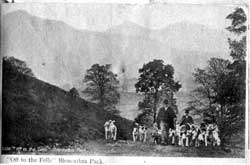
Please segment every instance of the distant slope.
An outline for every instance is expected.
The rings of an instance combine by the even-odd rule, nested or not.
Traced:
[[[7,56],[14,56],[27,62],[37,76],[38,78],[53,84],[61,86],[67,83],[71,84],[82,75],[85,69],[90,66],[89,62],[93,62],[94,59],[97,63],[104,55],[109,55],[109,52],[105,51],[102,43],[104,43],[97,33],[85,31],[83,32],[76,30],[64,23],[59,21],[42,19],[28,14],[27,12],[21,11],[10,13],[3,17],[3,23],[2,27],[3,31],[3,54]],[[97,54],[101,58],[96,59],[90,54]]]
[[[5,64],[3,67],[3,100],[2,123],[3,132],[2,137],[4,146],[21,146],[30,143],[38,144],[52,138],[62,140],[67,137],[70,136],[83,140],[90,139],[97,139],[104,138],[104,130],[103,126],[105,121],[110,119],[115,120],[118,128],[118,137],[121,139],[127,139],[131,138],[131,126],[132,122],[121,117],[112,115],[100,109],[97,105],[88,102],[80,98],[71,96],[69,93],[57,87],[21,73],[14,70]]]
[[[138,109],[138,103],[143,100],[143,95],[138,94],[130,92],[121,92],[120,95],[120,101],[117,106],[120,112],[120,115],[125,118],[132,120],[134,120],[140,112]]]
[[[205,52],[223,52],[228,50],[228,46],[227,39],[231,34],[229,34],[229,32],[224,29],[213,29],[207,26],[199,24],[192,23],[187,21],[185,22],[181,22],[169,25],[165,28],[154,32],[157,34],[153,34],[154,38],[160,41],[165,44],[171,44],[172,47],[181,49],[182,50],[196,51]]]
[[[228,34],[223,30],[220,31],[196,24],[186,22],[170,25],[164,29],[156,30],[149,29],[130,22],[125,22],[120,25],[112,27],[106,31],[102,32],[97,32],[75,29],[61,21],[43,19],[29,14],[21,10],[6,14],[2,18],[3,49],[2,53],[7,56],[14,56],[27,62],[39,79],[61,87],[68,88],[79,84],[88,68],[95,63],[111,63],[113,66],[113,71],[120,75],[120,65],[123,64],[127,73],[128,78],[135,78],[138,74],[138,70],[144,63],[156,58],[163,59],[166,63],[171,64],[176,68],[176,76],[180,79],[186,88],[185,79],[191,76],[192,68],[203,66],[207,59],[214,56],[221,57],[226,57],[228,51],[227,40]]]

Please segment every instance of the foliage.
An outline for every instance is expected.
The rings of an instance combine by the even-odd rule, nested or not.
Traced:
[[[38,91],[42,98],[39,97],[34,89],[35,88],[32,83],[27,80],[34,80],[34,77],[30,76],[32,72],[31,69],[25,67],[24,62],[18,60],[14,58],[3,58],[3,128],[3,139],[4,145],[10,145],[27,147],[31,146],[35,147],[38,145],[42,145],[52,143],[51,139],[57,140],[61,142],[73,140],[74,136],[79,129],[79,115],[77,111],[73,111],[69,113],[68,111],[59,107],[55,113],[49,112],[47,106],[51,106],[44,103],[46,99],[50,99],[51,95],[43,96],[46,93],[43,91]],[[47,116],[54,116],[53,119]],[[52,100],[47,103],[51,104]],[[56,92],[51,90],[48,92]],[[39,85],[38,89],[42,87]],[[71,122],[68,120],[71,119]]]
[[[83,92],[87,94],[91,97],[91,100],[97,102],[103,109],[114,113],[118,113],[115,106],[118,102],[120,98],[120,93],[119,95],[118,88],[119,82],[117,79],[117,75],[113,73],[110,69],[111,69],[111,65],[103,65],[95,64],[89,69],[88,69],[84,79],[84,83],[86,83],[87,87]]]
[[[164,65],[164,64],[163,60],[153,60],[143,65],[143,67],[139,69],[139,76],[138,81],[135,85],[137,94],[138,93],[143,93],[145,97],[143,102],[139,104],[139,109],[141,109],[140,104],[145,106],[152,111],[153,117],[153,121],[154,123],[156,119],[157,105],[159,104],[160,100],[163,96],[163,94],[168,92],[173,93],[178,91],[181,87],[180,83],[174,81],[174,68],[170,65]],[[145,112],[142,113],[145,114]]]
[[[206,121],[211,122],[217,122],[220,128],[221,133],[221,137],[223,140],[228,139],[235,133],[243,128],[244,128],[245,108],[246,64],[245,58],[246,56],[246,38],[245,33],[247,29],[245,24],[246,20],[246,16],[243,9],[237,7],[234,12],[228,15],[227,19],[233,20],[231,26],[225,28],[239,37],[241,35],[240,39],[228,39],[229,45],[230,51],[231,49],[230,56],[232,57],[233,61],[226,60],[217,58],[211,58],[208,63],[207,67],[203,69],[196,69],[193,75],[195,82],[200,85],[193,91],[194,99],[189,102],[190,106],[195,107],[196,111],[202,112],[204,117]]]
[[[12,57],[5,57],[7,56],[3,57],[3,59],[5,63],[9,63],[9,65],[10,65],[17,71],[29,76],[34,77],[35,77],[32,71],[27,65],[24,61],[17,59],[11,56]]]
[[[245,124],[245,111],[246,89],[246,34],[247,29],[246,23],[247,19],[246,14],[242,8],[236,8],[234,12],[228,15],[227,19],[231,19],[232,23],[227,29],[237,35],[240,40],[234,39],[236,40],[229,39],[230,56],[233,58],[233,62],[227,67],[232,71],[229,73],[227,85],[228,89],[228,93],[227,93],[229,105],[227,109],[226,114],[228,122],[225,128],[230,128],[226,132],[227,135],[232,136],[230,135],[238,130],[244,130]]]
[[[231,51],[230,55],[232,56],[235,61],[239,61],[243,62],[245,60],[246,54],[246,36],[245,36],[243,37],[239,40],[240,41],[230,39],[230,38],[228,39],[229,45],[229,47]]]
[[[135,118],[135,122],[145,125],[150,126],[149,123],[150,125],[153,121],[153,110],[152,112],[153,103],[152,98],[151,100],[150,96],[145,95],[145,98],[141,101],[138,103],[138,109],[142,112]]]
[[[233,13],[229,14],[226,18],[226,19],[230,19],[232,22],[231,21],[231,26],[230,26],[226,28],[227,30],[236,34],[241,34],[246,32],[247,28],[245,24],[247,20],[246,14],[242,8],[238,8],[238,6]]]
[[[228,130],[231,127],[227,126],[240,116],[242,116],[242,110],[238,111],[233,111],[234,107],[238,104],[235,100],[237,96],[239,91],[235,90],[242,90],[238,85],[234,84],[236,80],[236,76],[231,73],[235,72],[228,67],[232,64],[227,60],[215,58],[209,60],[208,66],[204,69],[197,69],[193,75],[196,83],[201,85],[195,89],[192,93],[199,99],[195,99],[190,102],[190,106],[194,106],[197,111],[203,110],[203,115],[207,122],[217,122],[219,125],[222,132],[222,136],[226,136],[232,132]]]
[[[233,62],[228,67],[231,71],[232,72],[228,75],[230,76],[230,80],[229,85],[232,87],[230,91],[232,96],[230,99],[231,103],[235,104],[240,103],[238,102],[244,103],[245,99],[246,83],[245,84],[246,78],[246,33],[247,29],[246,22],[247,21],[246,14],[242,8],[236,8],[235,11],[227,16],[227,19],[229,19],[232,21],[231,26],[227,27],[228,30],[233,33],[236,34],[239,39],[229,39],[229,47],[231,51],[230,54],[233,59]]]
[[[77,140],[83,142],[89,139],[100,139],[104,137],[103,125],[106,121],[111,119],[116,121],[116,124],[119,129],[118,134],[118,139],[127,139],[131,138],[131,130],[132,122],[120,117],[104,111],[100,111],[100,108],[95,104],[87,102],[79,97],[74,97],[70,93],[59,88],[17,71],[11,63],[4,58],[3,61],[3,69],[2,118],[2,143],[4,147],[16,146],[17,147],[35,147],[47,145],[51,146],[56,143],[60,145],[67,145]]]
[[[201,98],[207,98],[209,103],[210,108],[212,104],[217,102],[224,105],[226,101],[225,99],[227,99],[224,95],[227,89],[225,89],[225,82],[229,72],[230,72],[227,68],[230,62],[228,60],[224,60],[219,58],[211,58],[208,63],[208,64],[207,68],[203,69],[196,69],[195,73],[193,74],[195,82],[201,85],[201,86],[195,89],[194,92],[199,93]]]
[[[246,78],[246,33],[247,29],[246,22],[247,21],[246,14],[242,8],[236,8],[235,11],[227,16],[227,19],[229,19],[232,21],[231,26],[227,27],[228,30],[233,33],[237,35],[237,39],[228,39],[229,43],[229,47],[231,51],[230,54],[233,59],[233,62],[227,67],[232,71],[230,74],[230,86],[231,84],[232,88],[230,91],[232,96],[234,96],[230,98],[230,101],[234,104],[245,101],[245,93],[246,87],[245,89],[246,83],[245,84]]]
[[[79,93],[77,89],[74,87],[72,87],[69,92],[72,96],[77,97],[79,97]]]
[[[4,0],[5,3],[14,3],[14,0],[9,1],[11,0]]]

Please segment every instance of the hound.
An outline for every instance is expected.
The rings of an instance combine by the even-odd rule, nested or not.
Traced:
[[[169,131],[169,136],[170,142],[171,144],[175,144],[176,130],[170,128]]]
[[[115,124],[114,125],[115,121],[114,119],[113,121],[111,121],[109,126],[109,130],[111,133],[111,138],[112,140],[116,140],[117,136],[117,128]]]
[[[178,143],[177,143],[180,147],[181,145],[181,128],[179,124],[176,124],[176,134]]]
[[[209,144],[213,143],[214,139],[213,134],[214,129],[214,125],[213,124],[209,124],[206,129],[206,136],[205,143],[206,141],[205,146],[208,146],[208,141],[212,142]]]
[[[189,142],[188,134],[188,130],[186,129],[186,125],[182,125],[180,128],[180,137],[179,141],[180,139],[179,145],[182,146],[188,146]],[[184,143],[185,140],[185,145]]]
[[[220,146],[221,142],[221,140],[220,140],[218,131],[213,130],[215,131],[213,131],[213,136],[214,140],[213,145],[215,146],[217,146],[215,145]]]
[[[109,129],[111,121],[112,120],[107,120],[109,121],[106,121],[104,125],[105,133],[105,140],[108,140],[109,139],[109,135],[110,131],[109,133],[110,127]]]
[[[158,129],[157,124],[158,123],[154,123],[153,125],[153,129],[152,133],[153,141],[154,144],[158,144],[160,141],[161,134],[161,130]]]
[[[198,147],[198,137],[200,132],[201,132],[198,127],[193,126],[191,133],[191,141],[193,146]]]
[[[209,139],[212,143],[213,146],[220,146],[221,142],[220,138],[219,137],[219,130],[217,125],[215,124],[210,124],[208,127],[207,131],[208,131],[207,135],[208,134],[210,139]]]
[[[132,133],[132,137],[134,142],[138,139],[139,133],[138,123],[134,124],[136,125],[133,129]]]
[[[201,130],[201,131],[198,136],[198,146],[197,144],[198,148],[202,143],[204,143],[206,147],[207,145],[207,136],[206,131]]]
[[[142,142],[146,142],[147,134],[147,128],[144,126],[139,126],[139,140]]]
[[[117,128],[114,123],[116,121],[108,120],[110,121],[106,121],[104,125],[105,133],[105,139],[107,140],[111,139],[112,140],[116,140],[117,136]]]

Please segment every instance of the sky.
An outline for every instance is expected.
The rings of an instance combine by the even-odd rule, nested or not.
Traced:
[[[3,15],[4,14],[17,10],[24,10],[33,15],[40,17],[49,19],[60,20],[78,29],[82,29],[96,31],[103,31],[113,26],[121,24],[128,21],[153,29],[160,29],[165,27],[170,24],[181,22],[190,22],[204,25],[217,29],[223,29],[229,25],[230,21],[225,19],[228,14],[234,11],[235,5],[222,4],[218,5],[210,4],[176,4],[172,3],[166,4],[99,4],[70,3],[15,3],[10,5],[4,5],[2,8]]]

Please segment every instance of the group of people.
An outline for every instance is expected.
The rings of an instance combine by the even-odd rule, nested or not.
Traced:
[[[188,146],[192,145],[197,147],[203,144],[204,146],[208,146],[208,144],[220,146],[221,142],[220,138],[219,137],[219,131],[218,127],[215,123],[207,124],[203,123],[199,126],[194,124],[193,119],[189,114],[189,110],[185,110],[185,113],[180,122],[179,123],[176,119],[176,115],[174,111],[169,104],[168,100],[164,100],[164,106],[160,109],[158,114],[157,121],[153,126],[153,131],[152,135],[155,143],[159,144],[172,144],[182,146]]]
[[[170,105],[168,100],[167,99],[163,101],[163,105],[164,104],[162,108],[160,108],[156,121],[157,121],[155,125],[154,123],[154,129],[158,128],[160,129],[161,141],[162,144],[168,144],[169,142],[168,138],[173,131],[174,129],[175,131],[176,127],[181,126],[189,127],[189,125],[193,124],[193,119],[189,114],[189,110],[187,110],[186,109],[185,114],[182,118],[180,124],[178,121],[177,123],[177,118],[175,113],[173,109]]]
[[[202,124],[198,126],[194,124],[193,119],[189,114],[189,110],[185,110],[185,113],[182,118],[180,122],[177,121],[176,115],[173,109],[170,105],[168,100],[163,100],[164,105],[159,110],[159,112],[156,121],[153,125],[151,135],[153,139],[153,143],[166,145],[170,144],[182,146],[188,146],[192,145],[197,147],[203,144],[207,147],[208,143],[219,146],[221,143],[219,136],[219,131],[218,127],[215,123],[209,124]],[[137,141],[146,142],[148,135],[148,130],[146,126],[135,123],[132,132],[132,138],[134,142]],[[116,140],[117,132],[117,128],[115,125],[113,120],[108,120],[110,121],[105,122],[104,126],[105,130],[105,139],[107,140],[111,139],[112,140]]]

